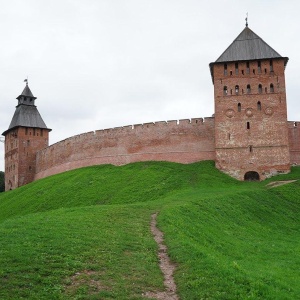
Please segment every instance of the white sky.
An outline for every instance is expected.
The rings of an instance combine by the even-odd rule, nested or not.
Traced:
[[[50,144],[74,135],[94,130],[155,121],[201,117],[210,117],[213,113],[213,88],[208,65],[216,60],[245,27],[246,11],[249,15],[249,27],[272,47],[283,56],[289,56],[289,61],[286,70],[286,79],[289,120],[300,120],[300,105],[297,98],[298,93],[300,61],[299,21],[300,1],[294,0],[254,0],[250,1],[230,0],[75,0],[0,0],[0,80],[1,84],[0,93],[0,127],[1,133],[8,128],[17,104],[16,96],[20,95],[25,85],[23,81],[28,76],[30,89],[37,98],[36,104],[47,126],[52,129],[50,136]],[[0,143],[0,170],[4,170],[4,146]]]

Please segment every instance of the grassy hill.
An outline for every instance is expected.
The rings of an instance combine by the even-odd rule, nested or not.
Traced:
[[[177,267],[175,278],[180,299],[296,299],[300,293],[300,238],[299,208],[300,204],[300,180],[270,189],[266,186],[270,181],[300,179],[300,168],[294,168],[290,174],[278,176],[263,182],[239,182],[217,171],[211,162],[203,162],[187,165],[163,162],[144,162],[118,167],[109,165],[84,168],[49,177],[8,192],[0,194],[0,299],[143,299],[145,291],[163,291],[163,277],[158,265],[157,246],[150,232],[150,220],[153,213],[158,212],[158,226],[164,233],[169,255]]]

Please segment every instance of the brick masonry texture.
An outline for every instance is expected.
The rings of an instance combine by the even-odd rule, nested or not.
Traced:
[[[285,173],[290,171],[290,158],[286,102],[284,67],[284,58],[269,60],[261,60],[258,68],[258,61],[244,62],[227,63],[227,71],[225,72],[224,63],[214,64],[215,123],[216,159],[216,167],[239,180],[243,180],[245,173],[253,171],[258,173],[262,180],[277,173]],[[294,136],[291,136],[291,143],[293,143]]]
[[[48,146],[48,130],[43,129],[19,127],[12,130],[6,135],[5,142],[5,188],[8,190],[24,185],[33,181],[36,173],[36,155],[37,149],[42,149]]]
[[[121,165],[139,161],[168,161],[182,163],[190,163],[203,160],[215,160],[214,125],[214,118],[195,118],[190,120],[185,120],[149,123],[95,131],[74,136],[57,143],[37,152],[36,159],[36,171],[35,180],[51,175],[69,170],[91,165],[106,164]]]

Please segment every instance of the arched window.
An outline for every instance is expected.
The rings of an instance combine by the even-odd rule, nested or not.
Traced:
[[[261,102],[259,100],[257,103],[257,108],[260,112],[261,110]]]
[[[274,86],[271,82],[270,87],[270,92],[273,93],[274,91]]]
[[[246,172],[244,176],[244,180],[247,181],[258,181],[260,180],[259,173],[258,173],[255,171],[248,171],[250,172]]]
[[[223,94],[225,97],[228,93],[228,91],[227,86],[224,86],[223,90]]]
[[[251,87],[249,83],[247,86],[247,94],[251,93]]]
[[[247,129],[250,129],[250,122],[247,122]]]
[[[224,74],[226,77],[227,73],[227,64],[225,62],[224,67]]]
[[[241,112],[241,103],[238,103],[238,112]]]
[[[258,86],[258,93],[262,93],[262,85],[260,83]]]
[[[239,86],[237,84],[235,87],[235,94],[238,94],[239,92]]]
[[[274,61],[270,60],[270,72],[273,72],[273,62]]]
[[[238,63],[235,63],[235,74],[238,75]]]

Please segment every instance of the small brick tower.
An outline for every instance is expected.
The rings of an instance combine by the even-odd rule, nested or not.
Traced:
[[[285,82],[285,67],[289,59],[280,55],[251,30],[247,23],[245,28],[233,42],[215,62],[210,64],[210,68],[214,87],[216,167],[226,173],[240,180],[261,180],[278,173],[287,173],[290,169],[290,163],[287,120],[287,112]]]
[[[30,89],[26,79],[26,85],[22,93],[16,98],[18,101],[15,112],[9,127],[6,131],[1,134],[5,136],[5,191],[10,190],[26,184],[34,180],[36,165],[36,152],[48,146],[48,136],[51,129],[47,128],[47,127],[40,115],[35,104],[36,97],[34,97]]]

